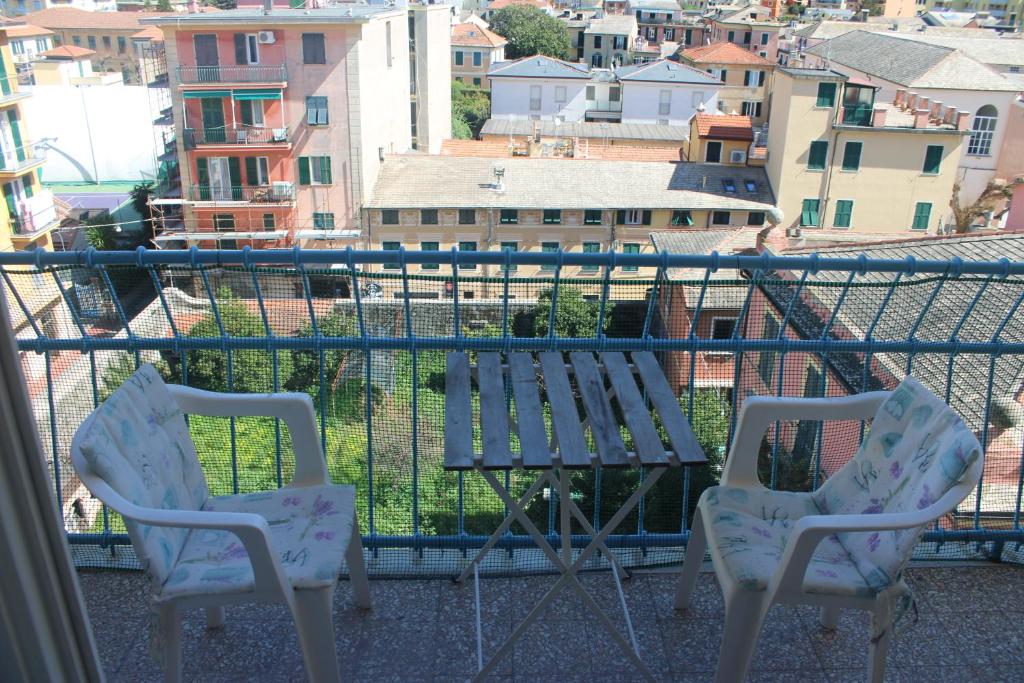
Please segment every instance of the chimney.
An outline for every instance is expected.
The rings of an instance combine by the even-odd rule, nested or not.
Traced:
[[[868,23],[868,19],[870,15],[870,9],[863,9],[860,13],[860,21],[863,23]]]
[[[933,101],[931,108],[931,118],[938,121],[942,121],[942,117],[943,103],[940,101]]]
[[[918,98],[918,94],[914,92],[908,92],[908,96],[906,102],[906,109],[910,111],[914,111],[917,107],[916,106]]]
[[[960,131],[964,131],[968,129],[968,120],[970,116],[970,112],[966,111],[956,111],[956,129]]]
[[[894,97],[893,105],[899,108],[903,105],[906,99],[907,95],[907,90],[902,88],[896,90],[895,99]]]
[[[872,127],[880,128],[886,126],[887,110],[885,107],[876,107],[873,109],[871,123]]]
[[[271,14],[273,7],[273,0],[263,0],[263,15],[267,15]]]
[[[923,129],[928,127],[929,121],[929,109],[918,109],[914,111],[914,129]]]
[[[930,115],[930,98],[921,96],[916,104],[915,111],[920,110],[926,110]]]
[[[945,106],[944,109],[942,119],[943,123],[950,125],[955,125],[956,119],[956,115],[957,109],[951,106]]]

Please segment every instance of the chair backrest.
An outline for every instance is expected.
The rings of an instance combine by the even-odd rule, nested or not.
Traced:
[[[973,464],[981,457],[981,448],[975,436],[952,409],[912,377],[907,377],[881,406],[872,421],[870,430],[854,457],[823,484],[814,494],[815,503],[823,514],[871,514],[914,511],[927,508],[960,482]],[[879,589],[894,582],[924,530],[924,526],[905,530],[838,534],[840,541],[870,585]]]
[[[116,511],[121,512],[124,500],[142,507],[184,510],[199,510],[209,496],[208,488],[182,413],[155,368],[148,364],[141,367],[81,424],[72,443],[72,461],[83,483],[101,500]],[[140,561],[149,570],[156,585],[162,585],[180,554],[188,529],[141,525],[125,516],[125,525]]]

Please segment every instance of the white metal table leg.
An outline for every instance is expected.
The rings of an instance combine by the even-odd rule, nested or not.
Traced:
[[[593,538],[597,536],[597,532],[576,504],[570,499],[567,503],[571,513],[577,520],[583,528],[585,532]],[[619,577],[625,578],[629,578],[630,574],[621,564],[618,559],[607,547],[604,543],[601,543],[598,549],[608,558],[610,564],[612,564]],[[550,472],[545,474],[552,482],[552,486],[557,485],[554,475]]]

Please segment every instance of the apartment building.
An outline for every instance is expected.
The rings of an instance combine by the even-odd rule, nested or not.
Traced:
[[[345,245],[359,236],[359,211],[368,197],[385,155],[410,150],[413,132],[410,99],[410,16],[406,9],[380,5],[351,5],[307,10],[248,7],[232,10],[144,20],[159,26],[165,34],[182,185],[186,233],[167,241],[175,245],[222,246]],[[447,67],[449,48],[446,40],[430,43],[440,50],[440,66]]]
[[[451,70],[453,79],[483,87],[488,87],[487,74],[492,65],[505,61],[504,53],[507,40],[486,28],[472,22],[458,23],[452,28],[451,41]]]
[[[666,41],[675,42],[683,42],[686,37],[684,31],[688,26],[691,30],[691,40],[693,24],[686,18],[682,9],[677,0],[630,0],[628,7],[629,11],[636,17],[640,37],[649,43],[659,44]]]
[[[447,250],[454,246],[464,250],[557,251],[647,253],[653,250],[650,239],[651,231],[697,231],[724,226],[762,225],[774,217],[774,198],[763,169],[700,164],[553,159],[481,158],[400,155],[386,158],[371,201],[364,206],[367,249]],[[409,266],[410,274],[445,274],[451,267],[441,263]],[[563,271],[564,277],[599,278],[601,268],[585,266]],[[515,277],[544,276],[554,270],[545,267],[519,267]],[[616,277],[641,277],[655,274],[652,269],[623,270]],[[487,277],[502,274],[502,266],[481,266],[478,273]],[[439,281],[435,291],[440,295],[445,284]]]
[[[766,169],[783,215],[782,224],[796,233],[806,230],[832,230],[893,233],[903,231],[938,232],[948,221],[948,208],[971,113],[915,97],[908,101],[904,90],[894,101],[885,102],[877,85],[828,70],[785,68],[776,70],[773,111],[768,128]]]
[[[32,68],[31,63],[42,53],[53,47],[53,32],[48,29],[26,24],[8,26],[7,34],[13,58],[21,84],[32,84]]]
[[[767,9],[759,6],[753,5],[742,9],[718,13],[708,22],[707,39],[709,43],[727,41],[770,61],[776,63],[780,38],[789,28],[788,22],[770,20]]]
[[[142,83],[142,70],[138,56],[132,47],[132,36],[144,28],[140,21],[165,16],[179,16],[172,13],[143,12],[89,11],[70,6],[55,6],[25,15],[24,20],[29,24],[53,31],[52,41],[55,46],[68,45],[93,50],[96,54],[93,60],[94,68],[98,71],[121,73],[125,84],[138,85]]]
[[[750,116],[699,113],[691,120],[689,137],[684,150],[684,159],[694,162],[735,166],[764,166],[765,150],[755,142],[755,134]]]
[[[566,149],[565,155],[591,157],[596,150],[603,156],[613,150],[622,150],[622,160],[630,159],[624,154],[639,154],[641,149],[652,154],[660,154],[663,159],[680,160],[680,152],[687,143],[689,131],[685,126],[591,122],[558,123],[553,121],[538,121],[503,119],[488,119],[481,128],[480,137],[482,141],[520,148],[524,146],[528,149],[534,145],[549,146],[555,150]],[[635,155],[632,160],[644,160]]]
[[[1024,19],[1024,0],[1008,0],[1004,1],[996,0],[925,0],[925,7],[929,10],[929,14],[959,14],[976,15],[968,19],[991,18],[997,20],[1000,25],[1020,28]]]
[[[972,202],[995,177],[1011,178],[1024,172],[1024,161],[1014,143],[1024,137],[1016,101],[1022,86],[957,49],[908,39],[899,34],[854,31],[806,49],[806,65],[814,67],[826,66],[850,78],[869,82],[878,87],[878,101],[893,101],[900,89],[927,101],[927,107],[937,104],[969,113],[971,134],[958,159],[962,201]]]
[[[409,65],[409,95],[411,110],[411,148],[434,154],[439,152],[443,140],[450,138],[452,134],[451,105],[451,34],[452,6],[445,4],[421,3],[407,4],[409,35],[408,53]]]
[[[717,93],[722,83],[705,72],[668,60],[604,69],[591,68],[586,64],[567,62],[543,56],[536,56],[494,65],[488,76],[491,83],[491,118],[495,119],[567,122],[590,121],[606,121],[610,123],[647,123],[671,126],[685,125],[698,109],[715,110],[718,105]]]
[[[584,31],[584,51],[583,58],[586,64],[596,68],[611,68],[617,65],[633,63],[633,53],[638,37],[639,29],[635,16],[611,14],[591,19]]]
[[[736,113],[750,117],[757,126],[768,119],[770,107],[771,82],[775,66],[773,62],[733,43],[724,41],[705,46],[688,49],[679,53],[678,57],[681,63],[706,71],[725,84],[719,91],[719,108],[725,113]]]

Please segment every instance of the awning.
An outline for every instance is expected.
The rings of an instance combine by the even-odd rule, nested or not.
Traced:
[[[219,233],[209,232],[166,233],[158,236],[154,239],[156,243],[174,241],[204,241],[209,240],[213,241],[228,240],[278,240],[287,238],[287,233],[283,231],[271,232],[245,232],[239,231]]]
[[[299,239],[324,240],[351,239],[358,239],[362,234],[360,230],[300,230],[295,232],[295,237]]]
[[[223,90],[201,90],[199,91],[187,91],[183,92],[183,98],[186,99],[221,98],[231,96],[231,91]]]
[[[233,90],[233,99],[237,101],[246,100],[282,100],[282,91],[279,89],[249,89],[245,90]]]

